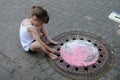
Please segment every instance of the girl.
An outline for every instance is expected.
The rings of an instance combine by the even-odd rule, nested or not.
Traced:
[[[53,44],[58,44],[58,43],[49,38],[48,34],[45,28],[44,24],[47,24],[49,22],[49,18],[48,14],[46,10],[39,6],[33,6],[31,10],[31,16],[28,18],[22,21],[20,28],[20,41],[22,46],[25,51],[31,52],[35,51],[39,52],[42,51],[48,55],[51,59],[55,59],[58,57],[55,55],[57,52],[58,51],[49,47],[40,39],[41,35],[44,35],[46,39],[46,43],[48,44],[52,43]]]

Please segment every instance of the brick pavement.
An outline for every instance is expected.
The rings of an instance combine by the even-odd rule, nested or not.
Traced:
[[[61,33],[69,31],[84,31],[94,33],[98,36],[99,36],[105,39],[112,47],[115,52],[114,52],[116,59],[116,64],[114,68],[105,76],[99,79],[100,80],[120,80],[120,59],[119,61],[120,55],[120,48],[119,50],[120,44],[120,34],[118,34],[120,30],[118,30],[117,25],[118,27],[118,23],[112,21],[107,18],[111,11],[120,11],[120,1],[118,0],[28,0],[0,0],[0,46],[0,80],[73,80],[66,77],[65,77],[54,71],[47,61],[45,56],[41,54],[40,55],[36,54],[34,55],[25,53],[22,49],[20,44],[19,41],[19,27],[21,20],[29,16],[29,12],[32,5],[40,4],[44,4],[44,7],[47,9],[50,16],[50,21],[48,25],[46,25],[47,28],[50,36],[53,37]]]

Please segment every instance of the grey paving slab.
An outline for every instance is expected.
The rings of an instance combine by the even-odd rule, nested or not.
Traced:
[[[52,79],[55,80],[61,80],[61,75],[57,73],[55,73],[52,75]]]
[[[5,79],[9,80],[13,79],[16,80],[13,75],[12,75],[4,68],[0,66],[0,72],[3,74],[0,74],[0,79],[3,80],[7,80]]]
[[[98,80],[106,80],[106,78],[102,77]]]

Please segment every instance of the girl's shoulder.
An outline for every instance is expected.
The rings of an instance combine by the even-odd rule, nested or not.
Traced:
[[[25,27],[32,26],[30,21],[27,17],[26,19],[25,19],[20,23]]]

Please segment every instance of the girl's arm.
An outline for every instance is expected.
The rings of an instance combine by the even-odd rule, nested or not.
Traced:
[[[41,40],[35,27],[29,27],[28,29],[28,33],[29,31],[33,36],[35,40],[39,42],[42,46],[40,47],[43,47],[48,50],[51,51],[51,48],[49,47]]]
[[[46,30],[44,25],[42,25],[41,32],[45,37],[48,42],[50,38],[49,39],[48,32]]]
[[[58,44],[58,42],[52,40],[48,35],[48,33],[46,29],[45,30],[45,26],[42,26],[42,30],[41,31],[42,33],[45,37],[48,44],[50,43],[54,44]]]

